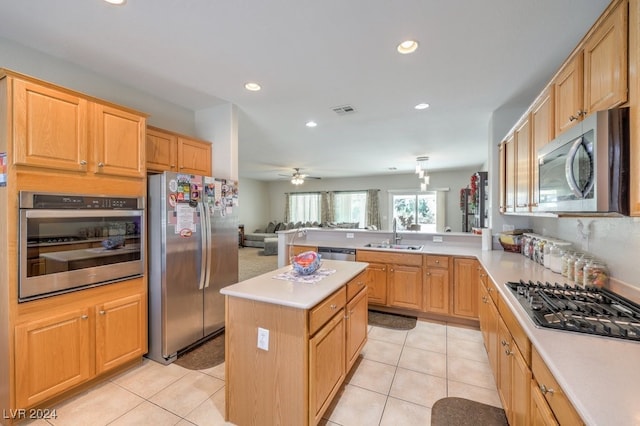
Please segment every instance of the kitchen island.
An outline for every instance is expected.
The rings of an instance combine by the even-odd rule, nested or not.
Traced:
[[[319,281],[311,283],[273,277],[291,272],[291,267],[287,266],[222,289],[226,302],[225,360],[226,388],[226,420],[236,424],[317,424],[336,394],[366,341],[367,331],[367,308],[366,263],[326,260],[321,263],[325,274]]]

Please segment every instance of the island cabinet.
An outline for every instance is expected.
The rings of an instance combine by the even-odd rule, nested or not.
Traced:
[[[147,296],[143,279],[129,281],[19,305],[19,314],[15,327],[15,407],[28,408],[42,403],[105,373],[139,359],[147,352]]]
[[[423,304],[423,273],[422,268],[423,260],[421,254],[398,253],[393,252],[358,250],[356,254],[356,260],[370,263],[368,269],[369,273],[368,282],[371,287],[369,295],[369,303],[392,307],[416,310],[422,310]],[[383,300],[382,289],[386,288],[386,304]]]
[[[210,142],[198,139],[155,127],[148,126],[146,131],[147,169],[152,172],[157,172],[172,171],[182,173],[188,173],[197,175],[212,176],[212,148]]]
[[[474,258],[455,257],[453,261],[454,268],[453,273],[453,295],[452,314],[456,316],[478,320],[478,312],[479,272],[479,262]]]
[[[105,175],[134,178],[145,177],[144,138],[147,117],[142,113],[94,99],[75,92],[8,71],[2,69],[0,73],[10,105],[10,126],[12,130],[13,164],[69,172],[77,172],[88,175]]]
[[[424,284],[423,288],[424,296],[424,312],[447,315],[450,313],[450,263],[452,263],[452,257],[448,256],[428,255],[424,255]]]
[[[327,297],[309,308],[302,308],[279,303],[256,300],[249,297],[253,283],[263,291],[266,285],[268,292],[281,284],[261,281],[259,277],[222,290],[226,298],[225,364],[226,370],[226,420],[235,424],[280,424],[313,425],[318,424],[353,366],[367,338],[367,306],[366,273],[363,263],[349,262],[346,267],[359,272]],[[282,281],[282,289],[288,289],[284,294],[301,295],[309,284]],[[331,285],[331,275],[314,285]],[[329,268],[346,262],[328,261],[324,264]],[[310,287],[308,291],[314,292],[319,289]],[[265,280],[273,280],[270,275]],[[338,269],[335,275],[342,273]]]

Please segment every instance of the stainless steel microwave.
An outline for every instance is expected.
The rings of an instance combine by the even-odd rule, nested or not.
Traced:
[[[538,212],[628,215],[629,211],[629,108],[616,108],[608,110],[596,112],[588,116],[580,123],[569,129],[538,151],[539,195]]]

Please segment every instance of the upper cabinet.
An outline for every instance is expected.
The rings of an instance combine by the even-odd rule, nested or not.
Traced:
[[[613,0],[545,88],[514,126],[501,144],[499,156],[500,166],[500,213],[523,213],[536,212],[540,197],[537,153],[548,143],[592,113],[612,108],[627,103],[631,108],[632,117],[637,116],[638,100],[634,99],[636,87],[640,86],[640,75],[637,71],[640,67],[640,55],[637,51],[640,30],[634,25],[629,25],[629,18],[637,23],[640,6],[634,2],[629,11],[629,0]],[[631,181],[633,194],[640,194],[640,185],[633,186],[639,174],[632,164]],[[634,208],[634,196],[631,202],[631,214],[640,215],[640,207]],[[632,145],[637,124],[631,118]],[[631,158],[640,158],[635,147],[631,146]],[[640,206],[636,199],[635,205]],[[635,196],[640,201],[640,195]]]
[[[147,169],[154,172],[172,171],[182,173],[188,173],[197,175],[212,176],[212,152],[211,143],[193,138],[181,135],[165,130],[149,126],[146,133]]]
[[[532,151],[531,160],[531,209],[535,211],[539,202],[539,175],[537,154],[539,150],[555,138],[554,111],[554,90],[553,86],[548,86],[536,100],[532,106],[530,116],[531,138]]]
[[[584,109],[587,114],[600,110],[608,109],[612,107],[626,102],[628,97],[628,54],[628,0],[623,0],[617,5],[588,38],[585,42],[583,51],[584,69]]]
[[[556,99],[556,135],[582,120],[585,116],[597,111],[611,108],[626,102],[628,98],[628,0],[622,0],[606,11],[576,51],[574,56],[566,63],[553,81]]]
[[[13,164],[58,170],[141,178],[145,177],[144,152],[143,140],[146,123],[146,118],[143,114],[117,106],[105,104],[68,90],[15,75],[10,74],[5,77],[9,89],[12,114]]]

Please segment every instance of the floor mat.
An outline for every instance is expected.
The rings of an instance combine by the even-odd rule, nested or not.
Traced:
[[[504,410],[500,408],[467,399],[454,397],[446,397],[435,402],[431,410],[431,426],[508,426],[508,422]]]
[[[368,315],[368,321],[369,325],[400,330],[409,330],[415,328],[417,320],[416,317],[381,312],[369,310]]]
[[[211,368],[224,362],[225,358],[224,331],[222,333],[182,354],[180,354],[174,363],[188,369],[195,370],[199,370]]]

